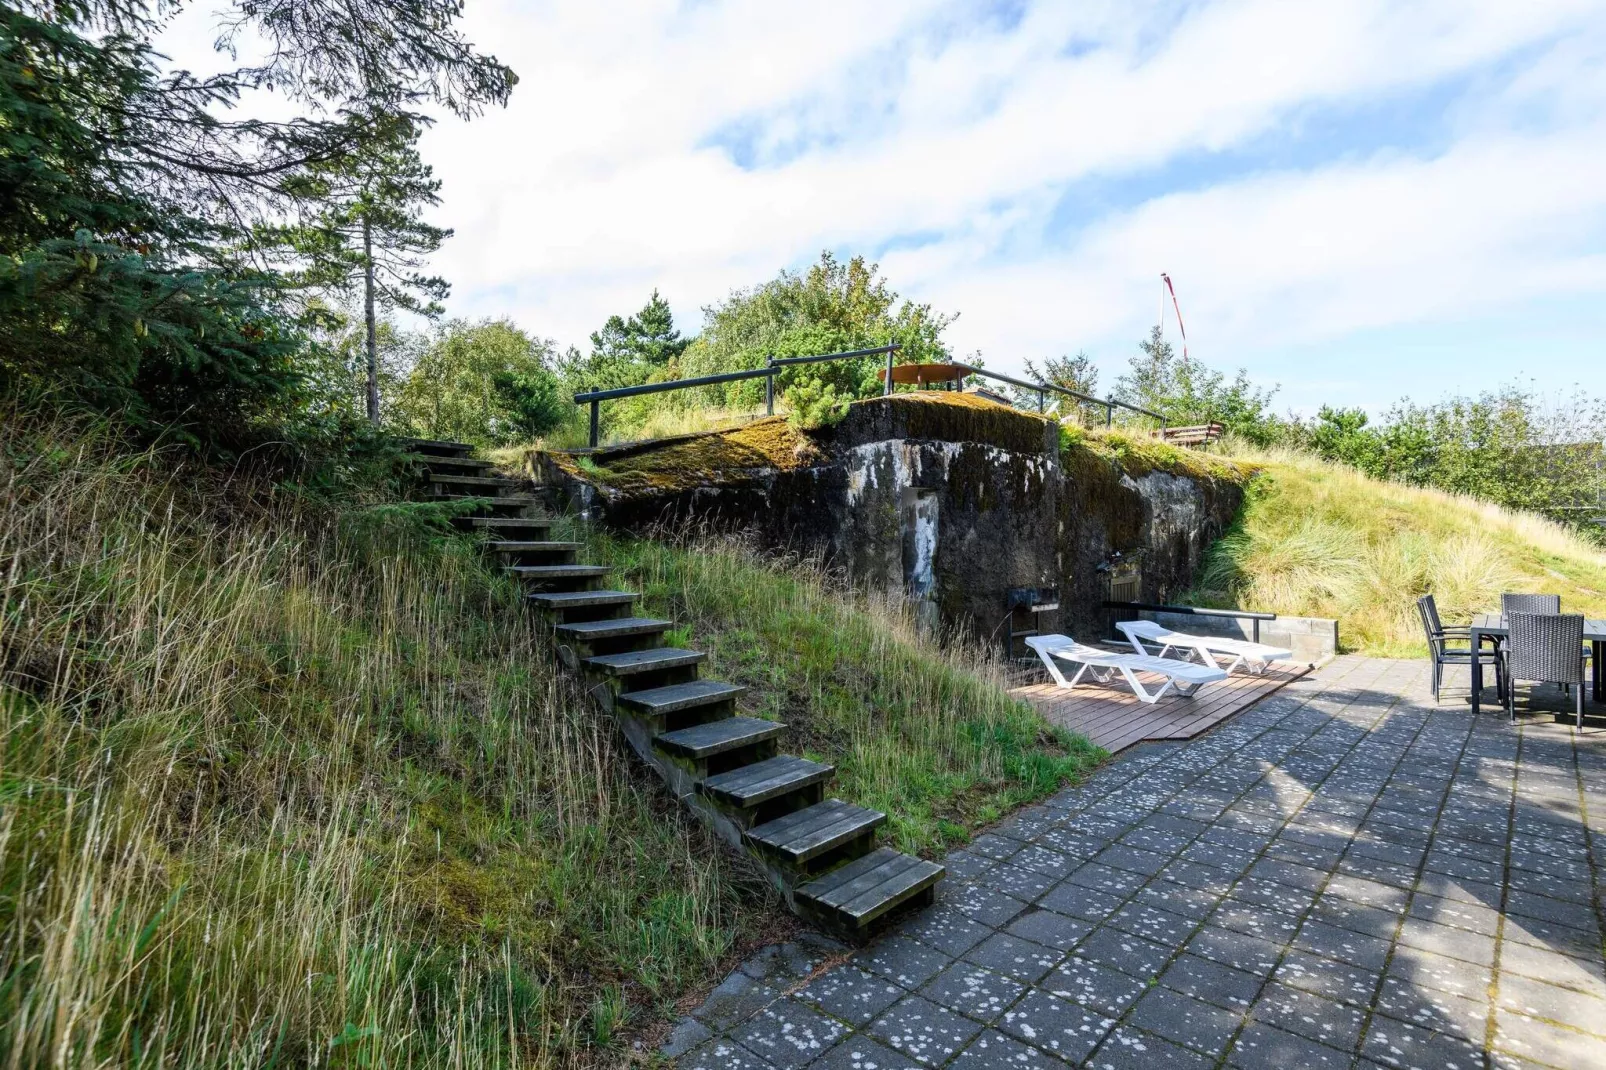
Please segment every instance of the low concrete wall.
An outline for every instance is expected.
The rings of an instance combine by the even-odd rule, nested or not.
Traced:
[[[1276,620],[1260,621],[1260,643],[1292,650],[1295,660],[1302,663],[1321,664],[1335,656],[1338,651],[1338,620],[1324,618],[1279,616]],[[1150,612],[1139,613],[1142,618],[1155,621],[1165,628],[1180,632],[1236,638],[1252,639],[1254,622],[1244,619]]]

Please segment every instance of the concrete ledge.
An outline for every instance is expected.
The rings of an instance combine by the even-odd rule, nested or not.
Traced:
[[[1260,622],[1260,641],[1268,645],[1283,647],[1292,650],[1296,661],[1319,665],[1336,656],[1338,649],[1338,620],[1326,618],[1280,616],[1274,620]],[[1140,616],[1171,630],[1196,634],[1247,639],[1253,639],[1253,621],[1234,618],[1201,616],[1143,611]]]

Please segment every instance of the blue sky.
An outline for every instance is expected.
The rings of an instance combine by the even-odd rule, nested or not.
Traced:
[[[442,121],[424,145],[446,186],[438,221],[457,230],[435,266],[453,280],[452,315],[511,317],[536,334],[579,345],[611,313],[635,310],[656,286],[691,330],[705,305],[828,250],[873,256],[903,295],[961,315],[951,332],[956,349],[1007,371],[1034,357],[1086,349],[1112,380],[1158,311],[1160,271],[1175,279],[1194,357],[1281,386],[1280,405],[1308,413],[1326,402],[1382,410],[1404,394],[1421,401],[1520,380],[1551,392],[1601,378],[1606,346],[1606,2],[1479,0],[920,3],[908,0],[729,3],[712,0],[478,0],[468,5],[467,30],[522,76],[510,106],[470,122]]]

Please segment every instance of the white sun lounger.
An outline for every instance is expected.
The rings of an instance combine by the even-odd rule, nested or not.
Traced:
[[[1225,671],[1229,673],[1243,665],[1258,674],[1264,673],[1271,661],[1292,659],[1292,651],[1246,640],[1182,633],[1168,630],[1152,620],[1116,621],[1116,627],[1122,631],[1137,653],[1146,655],[1152,652],[1144,646],[1144,640],[1158,649],[1154,654],[1161,657],[1172,651],[1196,654],[1203,663],[1213,668],[1223,668],[1216,655],[1226,660]]]
[[[1201,685],[1226,679],[1229,673],[1219,668],[1141,654],[1128,654],[1103,650],[1081,644],[1064,635],[1052,634],[1027,637],[1024,642],[1038,654],[1051,676],[1060,687],[1072,689],[1088,671],[1100,682],[1108,682],[1119,671],[1141,702],[1155,704],[1172,687],[1182,696],[1191,696]],[[1151,694],[1136,676],[1140,672],[1165,676],[1165,684]],[[1078,665],[1075,674],[1067,681],[1055,659]]]

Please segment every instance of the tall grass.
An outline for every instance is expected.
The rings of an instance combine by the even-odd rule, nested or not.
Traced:
[[[888,839],[902,850],[932,854],[1017,806],[1075,782],[1103,756],[1085,739],[1049,725],[1031,707],[1008,696],[999,657],[954,637],[942,645],[920,631],[906,603],[852,591],[810,562],[765,556],[735,538],[695,537],[679,541],[622,539],[582,529],[590,559],[616,566],[628,583],[643,592],[646,611],[678,622],[671,639],[709,652],[712,674],[749,685],[748,711],[788,723],[784,745],[837,766],[836,795],[889,813]]]
[[[402,508],[329,512],[245,479],[226,484],[160,453],[124,454],[110,438],[73,424],[7,417],[0,432],[0,1055],[7,1066],[551,1066],[606,1058],[627,1009],[669,1000],[712,974],[746,922],[729,858],[631,767],[612,730],[549,665],[543,639],[520,612],[516,593],[489,573],[462,541],[429,536]]]
[[[1606,616],[1606,553],[1564,527],[1537,515],[1517,512],[1471,497],[1374,480],[1353,469],[1300,454],[1254,452],[1240,447],[1234,453],[1261,466],[1237,527],[1214,548],[1193,597],[1205,602],[1290,614],[1338,617],[1341,637],[1347,648],[1385,655],[1414,656],[1426,649],[1414,599],[1432,591],[1446,620],[1466,620],[1472,613],[1496,609],[1504,590],[1560,593],[1565,610]]]

